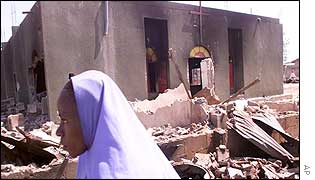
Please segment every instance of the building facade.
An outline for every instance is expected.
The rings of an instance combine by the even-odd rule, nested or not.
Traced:
[[[169,59],[169,49],[173,49],[173,59],[178,65],[180,71],[187,80],[187,85],[192,91],[196,92],[200,86],[200,61],[207,57],[211,57],[214,63],[215,83],[216,94],[223,100],[259,76],[261,81],[244,93],[246,97],[280,94],[283,92],[282,81],[282,65],[283,55],[282,26],[277,19],[202,7],[167,2],[149,1],[108,1],[67,1],[63,2],[51,1],[38,1],[1,52],[1,81],[5,88],[1,88],[1,98],[15,97],[19,101],[26,103],[32,103],[33,95],[38,92],[36,86],[39,82],[36,78],[35,72],[37,59],[41,60],[44,64],[44,81],[48,98],[49,115],[52,120],[56,120],[56,103],[60,91],[68,79],[68,73],[77,74],[90,69],[94,69],[102,71],[109,75],[119,86],[130,101],[136,99],[151,99],[168,88],[176,88],[180,83],[175,66]]]

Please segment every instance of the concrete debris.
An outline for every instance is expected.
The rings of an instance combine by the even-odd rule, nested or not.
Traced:
[[[204,88],[195,94],[194,97],[203,97],[207,100],[207,104],[211,105],[215,104],[219,104],[220,103],[220,99],[215,93],[214,88],[211,89],[207,87]]]
[[[163,93],[159,94],[157,98],[153,100],[147,100],[139,101],[129,102],[133,108],[136,112],[150,112],[155,113],[157,110],[158,109],[165,106],[170,106],[176,101],[181,101],[188,100],[188,98],[186,94],[185,89],[183,84],[180,84],[177,88],[173,89],[167,89],[165,93]]]
[[[176,163],[176,162],[172,164],[174,168],[178,174],[182,179],[187,179],[185,178],[192,179],[209,179],[215,176],[211,173],[212,172],[207,170],[203,167],[189,162],[181,161],[183,162]]]
[[[199,97],[188,99],[183,83],[177,88],[172,90],[168,89],[165,93],[159,95],[155,100],[130,102],[138,117],[147,129],[148,133],[157,144],[182,178],[223,179],[288,179],[299,178],[299,114],[298,109],[299,103],[298,99],[293,99],[292,95],[284,95],[246,99],[234,96],[220,103],[214,92],[207,87],[200,91]],[[55,136],[56,125],[47,116],[47,99],[43,98],[41,104],[36,103],[25,105],[11,98],[1,102],[1,178],[53,178],[57,176],[61,178],[75,178],[78,159],[70,159],[64,167],[60,168],[65,159],[66,152],[59,147],[59,137]],[[233,102],[233,98],[239,98]],[[65,169],[63,173],[59,170]]]
[[[186,92],[183,84],[180,84],[176,89],[172,90],[168,90],[164,93],[160,94],[155,100],[146,100],[142,101],[130,102],[131,106],[142,123],[146,128],[157,127],[162,126],[169,123],[172,127],[181,126],[187,126],[192,123],[198,123],[201,119],[204,120],[208,119],[208,115],[204,110],[202,106],[208,102],[203,98],[188,99]]]
[[[37,107],[35,103],[33,104],[28,104],[27,107],[27,112],[30,113],[37,113]]]
[[[226,160],[230,157],[229,153],[229,149],[227,149],[225,145],[220,145],[220,146],[216,148],[216,155],[217,159],[215,159],[219,162],[222,162]]]
[[[185,127],[173,127],[169,124],[159,127],[148,128],[147,131],[153,138],[157,143],[174,141],[175,139],[180,138],[184,135],[200,134],[204,131],[209,130],[208,123],[208,121],[204,121],[204,122],[197,123],[193,123],[189,126]]]
[[[28,114],[25,119],[24,126],[24,130],[26,131],[30,131],[34,129],[38,129],[43,127],[43,123],[44,125],[45,123],[50,121],[49,117],[47,116],[49,115],[40,115]],[[46,127],[47,129],[47,124]]]
[[[228,169],[227,167],[227,174],[230,179],[244,179],[245,177],[242,172],[241,170],[234,168],[229,167]]]
[[[9,115],[8,117],[7,124],[7,128],[8,130],[12,130],[14,129],[18,126],[22,125],[24,122],[24,115],[21,113],[20,113],[13,115]]]
[[[289,165],[283,166],[281,165],[281,161],[277,160],[258,158],[245,157],[239,158],[228,158],[225,164],[218,165],[217,160],[209,158],[214,155],[211,153],[208,154],[196,153],[194,158],[189,162],[184,162],[187,164],[192,163],[196,165],[200,166],[207,170],[209,174],[215,176],[210,179],[258,179],[264,178],[262,179],[286,179],[295,177],[294,175],[298,174],[298,169],[288,169],[287,166]]]

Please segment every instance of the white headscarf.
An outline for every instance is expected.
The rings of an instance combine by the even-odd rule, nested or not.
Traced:
[[[127,100],[119,88],[111,78],[102,72],[93,70],[89,70],[71,78],[83,133],[84,140],[88,148],[84,153],[79,156],[77,172],[77,178],[180,178],[166,157],[147,132],[145,128],[137,117]]]

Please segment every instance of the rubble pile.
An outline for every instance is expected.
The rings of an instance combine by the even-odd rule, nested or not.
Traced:
[[[45,128],[50,129],[51,131],[51,127],[53,122],[49,119],[48,115],[39,115],[35,116],[33,115],[29,115],[25,117],[24,128],[25,131],[30,131],[34,129]]]
[[[181,178],[226,179],[294,179],[299,178],[299,104],[297,100],[293,100],[292,95],[284,95],[269,97],[262,97],[247,99],[242,98],[232,101],[228,99],[219,103],[219,98],[215,97],[213,93],[209,95],[209,88],[202,91],[200,96],[192,99],[187,99],[184,87],[180,85],[177,89],[164,93],[155,100],[130,102],[138,117],[147,129],[148,133],[159,146]],[[57,125],[50,121],[48,115],[39,110],[36,106],[28,105],[27,110],[20,104],[14,102],[14,98],[1,102],[1,118],[1,178],[53,178],[57,176],[63,178],[75,178],[77,159],[70,160],[62,173],[63,167],[67,162],[65,157],[67,153],[59,147],[59,139],[54,136],[54,129]],[[210,96],[208,98],[202,97],[205,92]]]
[[[186,135],[199,134],[203,132],[203,130],[205,130],[209,129],[208,122],[209,121],[206,121],[198,123],[193,123],[190,125],[186,127],[182,127],[176,126],[178,127],[173,127],[169,124],[159,127],[148,128],[147,131],[153,138],[157,143],[164,143],[174,141],[178,139],[178,138],[182,138]]]
[[[29,132],[23,131],[21,128],[17,127],[13,130],[9,131],[5,128],[1,126],[1,178],[11,179],[14,178],[54,178],[62,163],[67,153],[67,152],[59,147],[59,140],[51,136],[51,126],[54,122],[47,122],[39,129],[34,129]],[[72,163],[76,163],[77,159],[74,159]],[[72,172],[72,177],[74,177]]]
[[[290,96],[284,95],[284,99],[289,98],[286,100],[282,100],[283,96],[277,97],[264,97],[259,100],[260,101],[242,98],[222,104],[209,105],[196,98],[191,100],[200,105],[208,115],[208,120],[197,123],[193,123],[189,126],[181,127],[173,127],[168,124],[163,126],[148,128],[148,132],[159,145],[162,150],[172,163],[175,168],[182,178],[221,178],[228,179],[232,178],[275,179],[286,179],[299,178],[299,141],[296,137],[292,135],[292,131],[286,132],[287,128],[281,122],[283,116],[294,115],[298,117],[298,112],[296,106],[288,106],[292,102]],[[192,149],[195,145],[188,142],[192,134],[198,135],[203,133],[203,131],[212,132],[211,139],[206,140],[211,142],[203,145],[209,146],[207,153],[196,150],[187,151],[187,149]],[[242,148],[235,148],[240,145],[247,149],[255,146],[255,150],[249,153],[247,152],[243,155]],[[190,160],[187,159],[187,152],[194,152],[194,157]],[[269,107],[265,102],[269,103],[275,101],[278,106]],[[238,145],[239,140],[245,142],[245,144]],[[234,139],[229,136],[236,136],[240,139]],[[297,124],[299,119],[291,122]],[[177,155],[184,152],[186,156]],[[237,154],[241,156],[235,156],[236,149]],[[282,121],[286,122],[289,120],[285,119]],[[201,143],[194,143],[200,146]],[[212,149],[210,146],[216,146]],[[281,102],[289,102],[287,104]]]
[[[6,118],[2,118],[1,129],[1,178],[10,178],[8,179],[17,178],[50,178],[54,177],[67,152],[59,148],[59,139],[52,136],[52,127],[56,124],[48,119],[48,115],[35,113],[20,112],[17,114],[8,115]]]
[[[279,160],[275,159],[270,159],[250,157],[237,157],[233,158],[227,157],[225,159],[221,160],[218,159],[218,155],[214,152],[208,154],[196,153],[194,158],[191,161],[187,160],[182,160],[184,162],[200,166],[206,169],[211,179],[215,178],[222,179],[288,179],[299,178],[298,171],[299,173],[299,168],[292,168],[287,164],[283,164],[283,162]]]

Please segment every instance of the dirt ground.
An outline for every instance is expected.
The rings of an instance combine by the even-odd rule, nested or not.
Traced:
[[[284,83],[283,86],[284,90],[284,94],[293,94],[293,98],[295,98],[299,96],[299,83]]]

